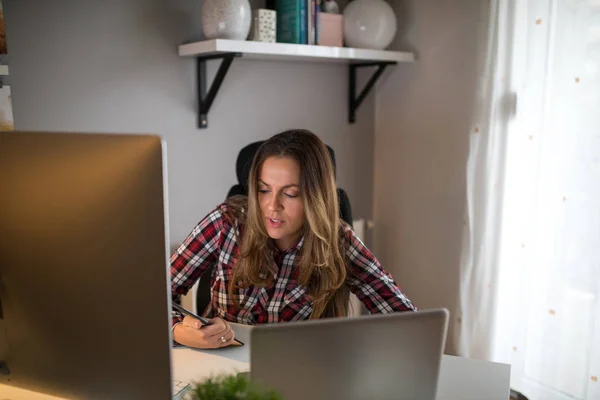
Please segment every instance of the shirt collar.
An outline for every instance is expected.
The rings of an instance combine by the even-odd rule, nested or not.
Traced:
[[[275,256],[276,255],[283,255],[299,251],[302,247],[304,240],[304,236],[302,236],[297,243],[293,246],[286,250],[280,250],[275,246],[274,242],[272,242]]]

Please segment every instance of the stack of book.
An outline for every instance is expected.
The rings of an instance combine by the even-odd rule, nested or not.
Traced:
[[[277,20],[277,42],[286,43],[315,45],[319,44],[320,35],[319,16],[321,12],[321,0],[276,0],[275,5]]]

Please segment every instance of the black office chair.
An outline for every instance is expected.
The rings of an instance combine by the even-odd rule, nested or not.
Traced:
[[[240,150],[236,162],[236,175],[239,182],[232,186],[227,194],[227,198],[236,195],[248,195],[248,182],[250,170],[254,157],[263,142],[264,141],[257,141],[246,146]],[[210,284],[212,271],[206,271],[200,278],[198,285],[196,300],[197,312],[202,313],[210,303],[210,295],[211,289]],[[342,188],[337,188],[339,205],[340,218],[353,227],[353,220],[351,206],[349,198],[346,192]],[[336,175],[336,164],[335,153],[331,147],[327,146],[334,168],[334,175]]]
[[[528,398],[516,390],[510,389],[510,395],[509,400],[528,400]]]

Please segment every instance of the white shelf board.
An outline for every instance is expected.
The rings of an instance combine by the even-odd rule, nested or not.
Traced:
[[[414,62],[414,54],[409,52],[389,51],[326,46],[260,42],[217,39],[179,45],[179,55],[185,57],[206,56],[232,52],[241,53],[244,58],[283,60],[294,61],[333,62],[345,63],[381,61],[404,62]]]

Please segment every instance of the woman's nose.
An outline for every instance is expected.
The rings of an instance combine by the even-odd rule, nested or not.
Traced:
[[[270,200],[269,205],[269,210],[272,211],[278,211],[282,209],[282,205],[279,196],[275,195],[273,195]]]

